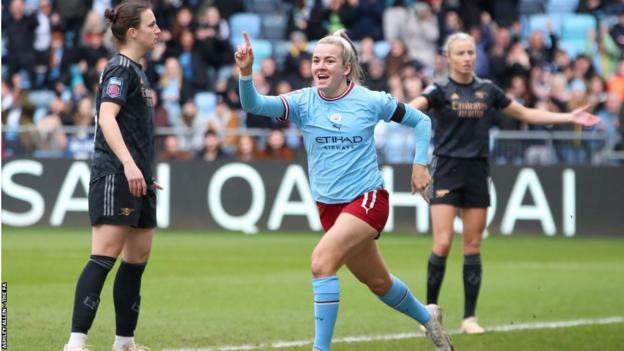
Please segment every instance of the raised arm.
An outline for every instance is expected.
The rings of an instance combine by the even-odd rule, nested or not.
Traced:
[[[244,42],[238,48],[234,55],[236,63],[240,70],[239,87],[239,92],[242,108],[246,111],[261,116],[276,118],[281,118],[285,116],[286,100],[276,96],[265,96],[258,93],[253,83],[252,70],[254,59],[253,51],[250,40],[246,32],[243,32]]]
[[[567,113],[561,113],[535,109],[533,108],[528,108],[513,100],[507,107],[501,110],[506,114],[529,124],[554,124],[571,123],[587,127],[595,125],[600,121],[599,117],[586,111],[591,107],[587,105]]]

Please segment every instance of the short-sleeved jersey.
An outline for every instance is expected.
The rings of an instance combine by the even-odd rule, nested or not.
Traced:
[[[345,92],[340,96],[333,98],[323,97],[316,87],[305,88],[280,96],[286,112],[284,117],[295,123],[302,132],[306,151],[308,156],[308,168],[313,196],[316,201],[328,204],[349,202],[366,192],[383,187],[384,183],[379,167],[373,137],[375,125],[381,120],[390,121],[399,103],[395,98],[385,93],[373,91],[351,82]]]
[[[511,102],[501,89],[490,81],[475,77],[470,84],[461,84],[449,79],[435,83],[425,89],[423,95],[426,99],[435,119],[435,130],[433,139],[435,155],[462,158],[487,158],[489,154],[489,130],[495,120],[493,111],[506,108]]]
[[[148,185],[153,182],[154,144],[153,99],[148,80],[140,65],[121,54],[117,54],[109,62],[100,77],[100,83],[96,95],[96,127],[98,122],[101,102],[112,102],[122,106],[116,117],[124,142],[137,166],[141,171]],[[95,143],[91,166],[91,181],[109,174],[123,173],[123,165],[108,145],[101,130],[97,128],[95,138]]]

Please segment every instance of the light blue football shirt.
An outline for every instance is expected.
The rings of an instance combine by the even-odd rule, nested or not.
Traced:
[[[308,159],[308,170],[313,198],[317,201],[328,204],[351,202],[361,194],[384,187],[384,181],[379,168],[373,136],[375,125],[381,120],[389,122],[398,106],[397,100],[389,94],[373,91],[351,82],[345,92],[340,96],[333,98],[324,97],[316,87],[305,88],[278,97],[270,96],[262,96],[257,93],[250,79],[241,78],[240,83],[241,102],[245,110],[255,114],[290,120],[301,130]],[[406,105],[406,113],[402,123],[415,126],[419,123],[417,137],[417,156],[414,163],[427,164],[427,152],[431,131],[430,117]]]

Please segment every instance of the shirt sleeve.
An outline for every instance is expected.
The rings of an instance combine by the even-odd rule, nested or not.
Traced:
[[[444,103],[444,98],[441,90],[439,86],[434,83],[426,87],[422,94],[423,97],[427,99],[428,103],[428,109],[436,109]]]
[[[133,80],[133,76],[129,70],[121,66],[115,66],[106,73],[105,74],[101,83],[102,90],[101,97],[101,102],[112,102],[122,106],[126,104],[129,94],[131,93],[130,88]]]
[[[493,98],[492,103],[494,108],[498,110],[499,110],[503,109],[507,107],[511,104],[512,100],[508,98],[505,94],[502,89],[501,89],[496,85],[492,83],[491,86],[492,96]]]
[[[239,93],[240,95],[242,108],[247,112],[260,116],[265,116],[277,119],[289,119],[289,110],[287,102],[283,97],[273,96],[265,96],[258,93],[251,78],[241,78],[239,81]]]
[[[379,101],[378,106],[377,116],[387,122],[394,120],[393,117],[397,109],[398,103],[397,99],[393,96],[389,94],[382,92],[372,92],[376,94]]]

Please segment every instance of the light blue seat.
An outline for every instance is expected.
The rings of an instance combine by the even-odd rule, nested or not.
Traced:
[[[376,56],[377,57],[381,59],[385,59],[389,52],[391,46],[389,42],[384,40],[379,41],[375,42],[374,47],[374,52]]]
[[[549,0],[546,5],[546,12],[550,14],[573,14],[578,6],[578,0]]]
[[[252,13],[236,13],[230,17],[231,38],[234,39],[242,38],[242,32],[246,31],[251,39],[258,38],[260,34],[261,30],[261,18],[259,15]]]
[[[587,39],[587,35],[589,30],[596,30],[597,26],[597,22],[595,17],[591,15],[585,14],[575,14],[566,16],[563,22],[562,34],[561,36],[562,40],[573,40],[578,41]]]
[[[217,98],[215,93],[210,92],[197,92],[194,97],[194,102],[197,108],[197,111],[200,116],[208,116],[212,115],[216,107],[217,102]]]
[[[574,39],[571,40],[569,39],[567,40],[561,40],[558,45],[559,48],[567,53],[570,58],[574,59],[578,54],[582,53],[585,49],[586,43],[585,39],[580,40]]]
[[[262,38],[272,40],[280,40],[285,39],[285,36],[287,24],[287,16],[280,14],[267,14],[262,16]]]

